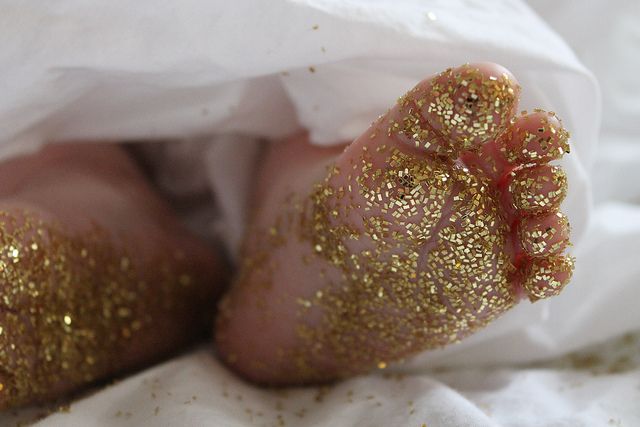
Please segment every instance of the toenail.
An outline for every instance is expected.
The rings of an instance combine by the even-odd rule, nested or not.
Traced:
[[[519,226],[520,238],[523,250],[530,256],[535,257],[559,254],[569,244],[570,226],[569,221],[564,214],[558,212],[553,215],[549,216],[523,218]]]
[[[558,295],[570,280],[574,269],[575,261],[574,257],[564,256],[558,256],[556,257],[534,259],[531,264],[527,269],[525,278],[523,282],[523,287],[532,302],[542,299]]]
[[[543,165],[545,166],[532,166],[526,167],[516,170],[512,173],[512,179],[509,185],[509,191],[512,196],[513,207],[529,215],[536,214],[555,209],[557,209],[566,196],[568,186],[567,181],[567,177],[563,169],[557,166]]]

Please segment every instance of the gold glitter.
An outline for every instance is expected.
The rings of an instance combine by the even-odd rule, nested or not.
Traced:
[[[514,123],[499,140],[500,150],[507,161],[513,164],[543,164],[562,157],[566,153],[570,152],[569,140],[571,135],[564,129],[556,115],[536,108],[535,112],[539,125],[535,132],[531,130],[532,119],[525,110],[520,117],[515,119]]]
[[[506,74],[498,76],[487,75],[479,69],[468,65],[453,69],[447,69],[427,83],[421,83],[399,99],[397,107],[389,114],[397,119],[389,119],[388,136],[398,136],[411,145],[445,156],[456,157],[461,150],[475,151],[485,142],[496,137],[508,122],[508,118],[516,104],[519,90],[515,83]]]
[[[575,258],[567,256],[559,256],[555,257],[534,259],[526,272],[525,279],[523,283],[523,287],[532,302],[542,299],[558,295],[571,279],[575,264]]]
[[[329,167],[326,178],[314,186],[310,195],[289,195],[286,209],[270,224],[253,224],[249,230],[241,273],[232,291],[220,305],[219,325],[232,317],[233,304],[253,297],[267,322],[279,321],[269,306],[275,278],[300,259],[306,268],[318,274],[305,280],[315,281],[308,287],[300,286],[301,294],[278,294],[277,304],[294,303],[297,319],[292,329],[297,336],[292,347],[280,349],[278,356],[287,373],[281,375],[301,381],[327,380],[327,369],[319,359],[331,359],[330,376],[347,376],[377,367],[382,370],[390,363],[417,352],[445,346],[457,342],[485,326],[514,305],[521,294],[520,281],[530,296],[544,294],[544,280],[556,280],[552,286],[559,290],[572,266],[565,259],[550,266],[529,257],[559,252],[567,243],[561,217],[556,227],[535,229],[536,214],[554,210],[566,193],[566,179],[559,169],[544,169],[550,173],[536,175],[531,164],[516,169],[509,182],[503,177],[514,193],[513,203],[528,211],[526,217],[506,217],[511,211],[502,205],[505,188],[486,170],[497,171],[505,162],[500,158],[485,169],[468,167],[460,154],[475,155],[480,145],[507,134],[504,129],[517,125],[509,120],[517,104],[519,88],[506,74],[489,75],[471,65],[445,71],[430,81],[421,83],[400,99],[395,107],[373,124],[371,130],[349,148],[354,155],[338,159],[339,167]],[[550,126],[531,139],[530,151],[560,154],[550,142],[562,144],[562,129]],[[513,257],[509,249],[518,236],[531,244],[531,252]],[[277,378],[272,365],[255,361],[252,367],[265,370],[267,378]],[[273,239],[265,225],[278,226],[278,239]],[[543,139],[548,131],[556,140]],[[513,229],[520,222],[520,235]],[[565,268],[556,276],[554,268]]]
[[[382,366],[381,361],[397,360],[398,356],[455,342],[488,323],[515,303],[508,277],[514,269],[503,249],[507,232],[494,191],[487,180],[448,160],[434,159],[424,162],[395,148],[375,151],[375,156],[385,156],[382,165],[368,149],[353,167],[358,173],[350,184],[358,197],[341,195],[333,179],[340,175],[333,169],[323,184],[317,185],[309,200],[294,202],[300,219],[290,221],[300,239],[309,242],[313,255],[335,269],[343,280],[339,287],[328,282],[314,298],[298,300],[300,305],[298,330],[300,346],[282,357],[296,361],[301,375],[312,379],[316,374],[311,362],[313,349],[323,348],[339,360],[343,376],[370,367]],[[251,283],[250,276],[269,274],[253,260],[248,260],[240,283]],[[323,314],[319,325],[306,324],[307,311],[319,307]],[[360,222],[353,222],[347,213],[356,210],[365,213]],[[276,249],[257,245],[271,255]],[[269,235],[253,231],[252,236]],[[354,246],[367,249],[353,250]]]
[[[570,227],[568,219],[564,214],[557,212],[552,219],[544,216],[540,217],[523,218],[519,228],[519,237],[522,243],[523,248],[528,255],[534,257],[554,255],[562,251],[567,245],[569,241]]]
[[[567,177],[562,168],[555,166],[550,166],[547,165],[539,167],[527,167],[511,172],[512,180],[509,186],[509,191],[513,198],[513,206],[522,212],[531,215],[550,211],[558,208],[566,195],[568,186]]]
[[[428,104],[426,117],[435,128],[440,130],[445,137],[450,137],[463,145],[463,149],[471,149],[495,136],[507,119],[516,100],[511,87],[512,83],[506,75],[487,79],[484,74],[477,69],[468,66],[448,70],[433,80],[431,91],[433,98]]]
[[[191,263],[179,261],[169,254],[158,257],[149,264],[159,268],[141,270],[124,250],[114,245],[112,238],[107,232],[97,227],[82,235],[69,235],[61,225],[42,222],[27,211],[0,212],[0,264],[5,267],[0,273],[3,289],[2,333],[0,337],[0,367],[4,381],[0,401],[4,409],[57,396],[73,387],[92,382],[129,366],[123,364],[130,347],[144,345],[146,337],[157,336],[157,324],[166,324],[167,319],[180,319],[196,327],[178,340],[192,339],[207,327],[200,318],[203,312],[210,310],[213,291],[208,278],[199,273],[190,286],[177,286],[179,275],[195,271]],[[65,390],[58,389],[64,384]]]

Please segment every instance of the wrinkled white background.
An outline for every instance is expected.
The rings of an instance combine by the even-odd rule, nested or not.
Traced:
[[[572,152],[564,161],[572,187],[564,208],[572,220],[578,262],[574,281],[560,297],[535,304],[522,304],[485,330],[455,346],[426,354],[394,370],[411,374],[401,380],[373,376],[352,380],[328,391],[322,402],[316,402],[317,390],[276,393],[255,389],[236,380],[218,364],[206,348],[159,366],[73,404],[70,412],[46,418],[41,425],[206,425],[219,426],[278,425],[280,415],[287,425],[429,426],[466,425],[602,425],[610,420],[640,425],[640,369],[595,377],[582,371],[522,368],[520,364],[551,358],[640,328],[638,244],[640,240],[640,146],[636,142],[639,126],[640,11],[633,1],[532,1],[531,6],[519,1],[304,0],[294,1],[114,1],[98,3],[77,0],[0,2],[0,156],[5,157],[32,150],[42,144],[73,140],[172,140],[149,150],[160,172],[159,184],[171,193],[211,191],[217,200],[209,213],[186,213],[203,234],[217,234],[233,253],[243,228],[244,200],[258,152],[254,137],[280,137],[304,126],[316,144],[335,144],[353,138],[418,80],[448,66],[482,60],[499,62],[514,72],[523,87],[522,108],[539,107],[556,111],[572,134]],[[438,375],[425,369],[447,366],[453,370]],[[602,98],[592,71],[602,86]]]

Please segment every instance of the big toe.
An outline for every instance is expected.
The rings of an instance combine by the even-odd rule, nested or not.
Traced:
[[[516,109],[519,89],[515,79],[508,70],[499,65],[491,63],[479,63],[446,70],[430,81],[429,87],[428,104],[423,106],[424,116],[432,127],[446,138],[450,138],[458,143],[463,150],[475,150],[482,144],[495,138],[508,124]]]
[[[493,63],[464,64],[456,68],[450,68],[433,77],[422,81],[400,99],[398,105],[382,120],[388,122],[388,135],[397,135],[406,142],[428,152],[455,158],[463,151],[476,151],[485,143],[494,139],[506,129],[514,115],[517,108],[520,88],[515,78],[506,68]]]

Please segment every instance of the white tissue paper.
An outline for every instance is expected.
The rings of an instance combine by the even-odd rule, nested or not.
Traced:
[[[256,162],[260,162],[259,139],[278,139],[306,127],[314,144],[341,144],[354,138],[419,80],[442,69],[468,62],[493,61],[510,68],[523,87],[522,109],[538,107],[557,112],[572,135],[572,153],[562,161],[570,179],[570,191],[563,208],[572,221],[577,269],[572,283],[561,296],[531,305],[525,302],[476,335],[446,349],[430,352],[392,369],[406,377],[361,377],[330,389],[266,391],[244,384],[221,367],[209,349],[202,349],[139,374],[73,404],[70,411],[43,419],[42,426],[132,425],[231,426],[256,425],[370,426],[599,425],[610,420],[639,420],[638,371],[598,379],[585,373],[514,368],[515,364],[538,362],[640,328],[637,246],[640,241],[638,147],[630,143],[638,132],[638,84],[628,57],[640,12],[629,2],[531,2],[541,17],[522,1],[316,0],[212,0],[91,2],[76,0],[41,2],[0,0],[0,157],[6,158],[35,150],[43,144],[70,141],[159,141],[147,153],[155,161],[159,184],[168,193],[207,191],[216,198],[211,213],[187,212],[202,234],[223,239],[230,253],[237,251],[246,216],[246,199]],[[601,99],[596,81],[551,23],[607,83],[604,99],[607,153],[597,152]],[[426,369],[451,368],[450,374],[438,374]],[[594,403],[603,387],[613,391]],[[594,28],[592,37],[582,35],[589,24]],[[584,384],[583,390],[570,389],[576,383]],[[592,185],[598,190],[593,206]]]

